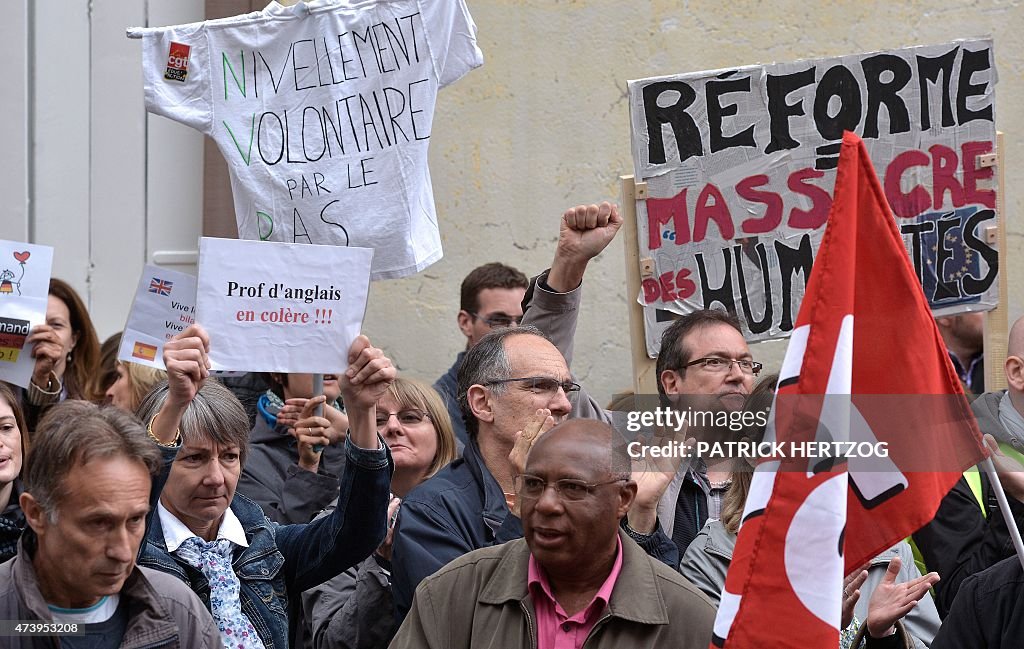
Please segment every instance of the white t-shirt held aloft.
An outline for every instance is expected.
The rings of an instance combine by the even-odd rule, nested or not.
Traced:
[[[370,0],[362,2],[314,1],[286,7],[273,2],[261,12],[180,26],[129,29],[129,36],[142,38],[146,109],[190,126],[212,137],[229,163],[239,238],[374,248],[372,279],[408,276],[442,258],[427,155],[437,91],[483,63],[476,41],[476,28],[463,0]]]

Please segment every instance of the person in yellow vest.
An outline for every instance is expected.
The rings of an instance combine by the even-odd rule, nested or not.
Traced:
[[[941,580],[935,590],[935,601],[941,617],[945,617],[962,582],[972,575],[990,567],[1014,553],[1006,521],[1000,511],[988,477],[972,468],[943,500],[933,521],[912,536],[926,565],[940,574]],[[1024,401],[1024,318],[1020,318],[1011,327],[1004,369],[1008,385],[1007,391],[983,393],[972,404],[972,409],[989,446],[1018,528],[1024,523]]]

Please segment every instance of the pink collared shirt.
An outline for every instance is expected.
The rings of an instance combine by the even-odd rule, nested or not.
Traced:
[[[608,576],[589,604],[570,618],[552,595],[547,576],[531,554],[528,569],[528,585],[535,608],[537,627],[537,649],[581,649],[591,630],[605,610],[622,567],[622,554],[621,539],[617,539],[616,559]]]

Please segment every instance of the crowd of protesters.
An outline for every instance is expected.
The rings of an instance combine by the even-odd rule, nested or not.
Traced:
[[[254,375],[222,383],[209,374],[210,341],[200,322],[165,344],[163,372],[116,360],[119,335],[100,345],[83,301],[65,281],[52,279],[46,321],[28,336],[36,368],[26,389],[0,384],[0,619],[51,624],[61,647],[413,648],[418,647],[708,647],[749,487],[750,469],[725,460],[655,467],[623,453],[621,414],[599,405],[572,376],[573,341],[588,267],[616,236],[622,221],[615,206],[607,203],[577,206],[563,213],[552,266],[531,279],[515,268],[492,262],[473,270],[462,283],[457,325],[468,341],[451,368],[417,368],[419,374],[440,375],[433,387],[398,373],[387,354],[360,335],[348,350],[348,366],[326,376],[319,395],[309,374]],[[943,501],[932,522],[844,579],[840,644],[844,647],[1015,647],[1024,633],[1021,566],[988,475],[969,472]],[[713,411],[755,409],[771,403],[776,377],[764,376],[733,315],[709,309],[678,318],[665,332],[657,365],[658,399],[674,408],[695,398]],[[953,364],[967,388],[979,393],[972,406],[1019,522],[1024,516],[1024,323],[1010,331],[1005,369],[1009,390],[982,394],[979,316],[966,314],[938,321]],[[0,647],[52,647],[54,638],[0,632]],[[753,426],[743,435],[756,442],[765,431]],[[627,368],[603,368],[628,382]],[[691,427],[686,437],[710,433]]]

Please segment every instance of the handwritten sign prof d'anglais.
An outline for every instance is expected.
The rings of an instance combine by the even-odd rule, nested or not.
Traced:
[[[338,373],[348,366],[347,350],[359,332],[365,311],[373,251],[368,249],[209,238],[201,238],[200,249],[196,320],[210,335],[210,360],[214,370],[268,372]]]

